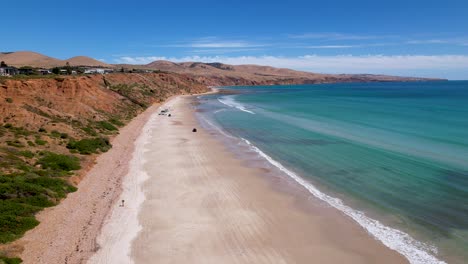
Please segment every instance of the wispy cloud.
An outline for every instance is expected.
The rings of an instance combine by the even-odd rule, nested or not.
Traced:
[[[246,42],[240,41],[236,41],[238,42],[198,42],[192,43],[191,42],[190,47],[199,48],[243,48],[260,47],[265,45],[254,44]]]
[[[451,42],[447,40],[437,39],[429,39],[427,40],[412,40],[405,42],[408,44],[444,44],[449,43]]]
[[[459,37],[455,38],[449,38],[443,39],[445,38],[431,39],[424,39],[410,40],[405,43],[410,44],[449,44],[456,45],[467,46],[468,44],[468,37]]]
[[[119,63],[145,64],[157,60],[167,60],[175,62],[193,61],[206,62],[219,62],[236,65],[245,64],[251,64],[264,65],[316,72],[335,73],[382,73],[387,74],[396,73],[406,75],[405,72],[411,71],[416,72],[423,71],[442,72],[447,70],[468,71],[468,55],[397,55],[393,56],[381,55],[368,55],[364,56],[342,55],[331,56],[311,55],[306,55],[302,56],[291,57],[269,56],[239,56],[235,57],[223,56],[197,56],[175,57],[121,57],[115,61]],[[468,78],[467,75],[462,78]]]
[[[255,43],[243,40],[225,40],[214,37],[205,37],[207,38],[202,38],[186,42],[180,42],[163,45],[155,45],[158,47],[162,47],[185,48],[207,48],[214,49],[221,48],[219,49],[238,48],[236,49],[243,48],[255,48],[267,46],[267,44]]]
[[[113,60],[117,63],[130,64],[147,64],[154,61],[161,60],[167,60],[167,58],[166,57],[154,56],[137,56],[133,57],[129,56],[123,56]]]
[[[259,48],[218,48],[216,49],[195,49],[190,51],[190,53],[199,54],[222,54],[235,53],[244,52],[259,51],[263,49]]]
[[[350,48],[354,48],[363,47],[360,45],[318,45],[316,46],[306,46],[306,48],[311,49],[341,49]]]
[[[303,33],[305,34],[289,35],[288,36],[289,38],[296,39],[312,39],[331,40],[365,40],[382,38],[384,36],[368,35],[351,34],[335,33]]]
[[[399,45],[398,43],[389,42],[387,43],[379,43],[359,44],[348,44],[326,45],[320,45],[300,46],[295,47],[297,48],[318,49],[342,49],[357,48],[376,47]]]

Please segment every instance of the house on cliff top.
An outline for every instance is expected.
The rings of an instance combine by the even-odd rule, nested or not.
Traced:
[[[5,66],[7,67],[0,67],[0,76],[10,76],[17,75],[19,72],[17,68],[13,67]]]

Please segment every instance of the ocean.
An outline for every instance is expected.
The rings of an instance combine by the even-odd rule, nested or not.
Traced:
[[[304,186],[311,194],[350,217],[385,245],[401,253],[412,263],[465,263],[468,259],[468,81],[449,81],[445,82],[365,83],[266,86],[220,87],[234,92],[198,97],[197,116],[206,127],[217,130],[229,142],[243,148],[248,148],[276,168],[285,176]]]

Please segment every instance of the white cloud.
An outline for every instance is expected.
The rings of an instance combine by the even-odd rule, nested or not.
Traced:
[[[231,48],[226,48],[224,49],[220,48],[218,49],[195,49],[190,51],[191,53],[200,54],[221,54],[234,53],[241,52],[254,51],[258,51],[262,49],[258,48],[237,48],[239,49]]]
[[[354,48],[361,47],[361,45],[319,45],[317,46],[306,46],[306,48],[313,49],[337,49],[350,48]]]
[[[294,57],[262,56],[238,56],[234,57],[224,56],[197,56],[175,57],[122,57],[116,60],[120,63],[145,64],[157,60],[167,60],[175,62],[195,61],[202,62],[218,62],[235,65],[248,64],[266,65],[270,66],[325,73],[362,73],[412,75],[418,73],[428,76],[442,77],[449,76],[445,73],[456,72],[468,72],[468,55],[370,55],[363,56],[347,55],[326,56],[318,55],[305,55]],[[460,79],[468,79],[468,74],[464,76],[454,77]]]
[[[149,56],[145,56],[137,57],[123,56],[115,60],[115,62],[119,63],[128,64],[147,64],[154,61],[161,60],[167,60],[166,57]]]
[[[410,44],[448,44],[465,46],[468,45],[468,38],[463,36],[461,37],[454,38],[440,39],[430,39],[414,40],[410,40],[405,43]]]
[[[387,36],[360,35],[356,34],[329,33],[303,33],[305,34],[293,35],[289,35],[289,38],[296,39],[314,39],[335,40],[358,40],[375,39],[385,37]]]
[[[186,42],[182,42],[165,45],[155,45],[158,47],[162,47],[185,48],[225,48],[223,49],[230,48],[252,48],[268,46],[266,44],[252,43],[247,41],[241,40],[225,40],[214,37],[206,37]]]
[[[195,42],[190,44],[190,47],[197,48],[246,48],[262,46],[264,45],[253,44],[241,41],[237,41],[239,42]]]
[[[445,44],[450,42],[448,40],[436,39],[430,39],[428,40],[412,40],[405,42],[408,44]]]

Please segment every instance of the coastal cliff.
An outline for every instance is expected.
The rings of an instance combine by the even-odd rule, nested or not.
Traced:
[[[56,205],[69,193],[75,191],[78,184],[93,165],[99,154],[108,151],[112,146],[112,139],[119,134],[119,129],[154,103],[159,103],[174,95],[199,93],[208,91],[207,87],[191,77],[182,74],[168,73],[150,73],[146,74],[128,73],[117,73],[108,75],[68,76],[64,77],[50,76],[37,78],[0,78],[0,225],[1,229],[0,242],[0,263],[2,263],[2,255],[11,257],[16,256],[22,251],[22,246],[10,242],[19,238],[28,230],[38,225],[35,215],[44,208]]]

